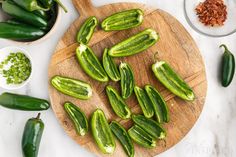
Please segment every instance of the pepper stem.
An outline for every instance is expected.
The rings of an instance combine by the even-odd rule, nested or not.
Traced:
[[[40,119],[41,112],[40,114],[39,112],[36,118],[36,119]]]
[[[44,8],[39,6],[35,8],[37,8],[37,10],[48,11],[51,9],[49,8]]]
[[[166,140],[164,139],[159,140],[164,142],[164,147],[166,147],[167,143],[166,145]],[[162,146],[163,146],[163,145],[162,144]]]
[[[153,58],[154,62],[158,62],[159,61],[158,54],[159,56],[159,51],[158,51],[154,53]]]
[[[223,47],[225,50],[225,52],[230,52],[225,44],[224,44],[220,45],[220,49],[221,48]]]
[[[61,8],[62,7],[65,12],[67,13],[68,11],[64,5],[62,4],[60,0],[54,0],[57,4],[58,2],[58,6],[59,4]]]

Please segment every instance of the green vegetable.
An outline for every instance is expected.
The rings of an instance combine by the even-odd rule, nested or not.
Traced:
[[[154,113],[154,111],[152,103],[146,92],[146,91],[141,88],[137,86],[135,86],[134,91],[137,99],[142,110],[145,117],[149,118],[153,117]]]
[[[82,112],[80,108],[70,102],[66,102],[64,105],[64,107],[70,118],[73,122],[75,126],[76,130],[76,131],[80,136],[84,136],[88,131],[88,124],[87,119],[84,113],[85,112]]]
[[[131,111],[125,102],[119,95],[117,91],[111,86],[107,86],[106,88],[106,92],[109,99],[109,101],[114,111],[117,115],[118,116],[123,119],[127,119],[131,118]]]
[[[167,124],[169,121],[169,111],[165,101],[156,89],[150,85],[146,85],[145,88],[146,91],[153,105],[154,110],[156,117],[157,121],[160,123],[166,122]]]
[[[120,73],[115,63],[112,58],[108,55],[108,51],[107,47],[104,51],[103,56],[103,66],[106,72],[111,79],[112,80],[116,82],[120,80],[121,79],[120,77]]]
[[[28,25],[22,24],[13,24],[6,22],[0,22],[0,38],[3,38],[17,40],[24,40],[29,41],[38,39],[44,35],[46,33],[38,28],[33,27]]]
[[[110,124],[110,129],[111,129],[113,133],[120,142],[122,145],[125,151],[129,157],[134,157],[134,147],[130,137],[129,136],[126,130],[117,122],[116,121],[112,121]]]
[[[97,109],[92,115],[91,120],[91,128],[93,136],[98,146],[103,153],[108,154],[112,154],[114,151],[116,146],[115,141],[114,139],[110,128],[104,113],[101,109]]]
[[[125,100],[126,99],[131,96],[131,95],[133,92],[135,83],[134,80],[134,75],[130,66],[126,63],[121,63],[119,67],[121,78],[121,90],[122,96]]]
[[[234,76],[235,70],[235,60],[234,56],[229,50],[226,45],[223,44],[219,47],[223,47],[225,50],[225,51],[222,58],[222,73],[221,78],[222,86],[224,87],[228,87],[232,81]]]
[[[21,110],[30,111],[34,111],[47,110],[50,106],[49,102],[45,100],[28,96],[24,95],[20,95],[11,93],[4,93],[0,95],[0,105],[7,108]]]
[[[39,16],[35,15],[33,12],[29,12],[18,6],[13,2],[9,0],[6,0],[2,2],[2,8],[4,12],[17,19],[21,21],[34,26],[40,28],[46,28],[48,25],[47,21]]]
[[[98,21],[96,17],[94,16],[92,16],[88,18],[83,24],[77,34],[77,42],[81,43],[79,42],[81,42],[85,44],[89,44],[88,43],[90,40],[93,34],[95,29],[98,24]]]
[[[51,81],[51,83],[56,89],[64,94],[80,99],[85,100],[89,99],[92,95],[92,89],[90,85],[86,83],[79,80],[74,79],[60,76],[54,76]]]
[[[143,31],[121,42],[117,44],[110,49],[109,48],[108,54],[113,57],[123,57],[133,55],[141,52],[147,49],[153,45],[159,40],[159,36],[154,30],[150,29],[147,29]]]
[[[154,138],[145,131],[140,127],[137,125],[135,125],[129,129],[128,132],[128,133],[132,139],[133,140],[138,144],[146,148],[154,148],[156,146],[156,142]]]
[[[48,8],[43,8],[38,4],[37,0],[13,0],[16,4],[28,11],[31,12],[36,10],[40,10],[47,11],[50,9]]]
[[[40,3],[46,8],[51,8],[54,2],[54,0],[39,0]]]
[[[44,128],[44,124],[42,120],[40,118],[40,112],[36,118],[32,118],[28,120],[25,126],[23,135],[21,145],[22,147],[23,157],[37,157],[41,139],[43,132]]]
[[[101,26],[104,31],[108,31],[123,30],[136,27],[142,24],[143,20],[143,11],[139,9],[131,9],[133,10],[128,10],[116,13],[108,17],[102,22]]]
[[[107,82],[109,79],[100,62],[98,59],[95,55],[91,48],[90,48],[82,43],[80,43],[80,45],[76,50],[76,52],[77,58],[81,66],[86,73],[92,78],[98,81],[103,82]]]
[[[133,115],[132,118],[133,121],[139,126],[153,137],[153,138],[158,139],[164,139],[166,136],[166,131],[155,121],[151,119],[149,119],[141,115]]]
[[[50,17],[48,20],[48,30],[50,30],[54,25],[56,21],[58,14],[57,16],[59,9],[58,11],[58,7],[56,3],[53,3],[52,7],[51,8],[48,12],[49,17]]]
[[[194,94],[192,90],[184,80],[180,78],[176,72],[164,61],[159,61],[152,65],[152,69],[155,75],[160,82],[168,89],[174,94],[181,98],[185,100],[192,101],[196,98],[195,97]]]
[[[6,83],[9,84],[20,84],[27,80],[29,77],[31,73],[31,64],[29,59],[23,53],[19,52],[15,53],[10,53],[5,60],[0,63],[1,67],[0,68],[0,72],[5,79],[6,77]]]
[[[41,17],[42,18],[46,20],[50,19],[49,13],[45,11],[41,10],[37,10],[33,11],[34,14]]]
[[[44,7],[50,8],[54,5],[54,1],[55,2],[61,6],[63,10],[67,13],[68,11],[64,5],[62,4],[60,0],[39,0],[40,4],[41,2]]]

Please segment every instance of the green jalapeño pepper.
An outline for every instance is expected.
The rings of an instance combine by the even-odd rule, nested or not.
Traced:
[[[159,61],[152,65],[152,69],[155,75],[160,82],[168,89],[174,94],[181,98],[185,100],[192,101],[195,99],[195,96],[192,90],[184,80],[178,76],[178,74],[164,61]]]
[[[70,102],[66,102],[64,105],[64,107],[70,118],[73,122],[75,126],[76,130],[76,131],[80,136],[84,136],[88,131],[88,124],[87,119],[85,115],[81,110],[80,108]]]
[[[131,9],[133,10],[128,10],[116,13],[108,17],[102,22],[101,26],[104,31],[110,31],[123,30],[136,27],[142,24],[143,20],[143,11],[139,9]]]
[[[125,102],[115,89],[111,86],[107,86],[106,88],[106,92],[110,103],[112,107],[112,108],[117,115],[118,116],[123,119],[127,119],[131,118],[131,111]]]
[[[18,6],[13,2],[9,0],[6,0],[2,2],[2,8],[4,12],[17,19],[21,21],[34,26],[40,28],[46,28],[48,24],[47,21],[39,16],[35,15],[33,12],[29,12]]]
[[[235,71],[235,59],[233,54],[228,50],[227,46],[223,44],[223,45],[219,46],[222,47],[226,50],[225,51],[222,58],[222,74],[221,78],[222,86],[225,87],[229,86],[233,79]]]
[[[152,103],[146,92],[146,91],[141,88],[137,86],[135,86],[134,91],[137,99],[142,110],[145,117],[149,118],[153,117],[154,113],[154,109],[153,108]]]
[[[127,132],[124,127],[119,124],[118,122],[114,121],[113,120],[110,124],[110,127],[113,133],[120,142],[122,145],[125,151],[129,157],[134,157],[134,147],[130,137],[129,136]]]
[[[125,100],[126,99],[131,96],[132,92],[133,94],[134,84],[135,86],[134,76],[133,72],[130,66],[126,63],[121,63],[119,67],[121,78],[121,90],[122,96]]]
[[[11,93],[4,93],[0,95],[0,105],[7,108],[19,110],[30,111],[36,111],[47,110],[50,106],[49,102],[45,100],[28,96],[24,95],[20,95]]]
[[[120,73],[113,59],[108,55],[108,51],[107,47],[104,51],[103,56],[103,66],[106,72],[111,79],[112,80],[116,82],[120,80],[121,78]]]
[[[107,82],[109,79],[100,62],[96,56],[95,55],[91,48],[90,48],[82,43],[81,42],[79,46],[76,50],[76,52],[77,58],[81,66],[86,73],[92,78],[98,81],[103,82]]]
[[[96,17],[94,16],[90,17],[82,24],[82,25],[80,29],[77,34],[77,42],[81,43],[79,42],[81,42],[85,44],[89,44],[88,43],[90,40],[93,34],[95,29],[98,24],[98,21]]]
[[[58,76],[54,76],[51,81],[51,84],[59,91],[67,95],[80,99],[85,100],[89,99],[92,95],[92,89],[90,85],[86,83],[79,80],[77,80],[65,77]]]
[[[41,10],[37,10],[33,12],[36,16],[37,15],[46,20],[50,19],[50,14],[49,16],[48,12]]]
[[[146,148],[154,148],[156,146],[156,142],[154,138],[144,130],[140,127],[137,125],[135,125],[129,129],[128,132],[128,133],[133,140],[134,141],[138,144]]]
[[[9,21],[5,22],[0,22],[0,38],[3,38],[15,40],[19,40],[30,41],[38,39],[44,35],[45,35],[45,33],[44,31],[26,24],[16,23],[10,23],[14,21]]]
[[[37,10],[42,10],[47,11],[50,9],[48,8],[43,8],[38,4],[37,0],[13,0],[16,4],[28,11],[31,12]]]
[[[23,157],[37,157],[38,155],[38,154],[40,143],[44,128],[44,124],[43,122],[40,118],[40,112],[36,118],[32,118],[28,120],[25,126],[23,135],[22,140],[22,147]]]
[[[141,52],[147,49],[156,43],[159,39],[159,35],[154,30],[150,29],[147,29],[143,31],[121,42],[117,44],[110,49],[109,48],[108,54],[113,57],[121,57],[130,56]]]
[[[164,139],[166,136],[166,131],[155,121],[151,119],[149,119],[141,115],[133,115],[132,118],[133,121],[139,126],[153,137],[156,139]]]
[[[146,91],[153,105],[154,110],[156,117],[157,121],[160,123],[167,122],[165,123],[169,122],[169,110],[167,106],[165,101],[156,89],[150,85],[146,85],[145,88]]]
[[[60,0],[39,0],[39,1],[43,6],[47,8],[51,8],[54,4],[54,2],[55,2],[62,7],[62,8],[67,14],[68,11],[64,5],[62,4]]]
[[[112,154],[114,151],[116,146],[115,141],[114,139],[110,128],[104,113],[101,109],[97,109],[92,115],[91,120],[91,128],[93,136],[98,146],[103,153],[108,154]]]
[[[54,2],[54,0],[39,0],[40,3],[46,8],[51,8]]]

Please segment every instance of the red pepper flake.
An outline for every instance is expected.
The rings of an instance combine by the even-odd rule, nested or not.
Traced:
[[[226,21],[227,17],[227,7],[224,3],[223,0],[205,0],[205,1],[200,3],[195,9],[198,16],[200,22],[201,22],[206,26],[213,26],[211,27],[218,26],[223,26],[225,21]]]

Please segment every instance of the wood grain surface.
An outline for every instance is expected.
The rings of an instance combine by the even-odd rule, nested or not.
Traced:
[[[199,116],[203,108],[206,95],[207,84],[204,64],[198,48],[192,38],[182,25],[173,17],[167,13],[161,10],[148,7],[142,4],[128,3],[120,3],[107,5],[97,8],[93,7],[89,0],[73,0],[74,5],[80,13],[80,17],[72,24],[58,43],[55,52],[52,56],[49,68],[49,93],[53,111],[67,134],[83,147],[94,153],[98,156],[104,156],[125,157],[126,155],[118,141],[116,149],[113,155],[105,155],[101,153],[92,137],[90,131],[85,137],[81,137],[76,134],[74,127],[68,116],[63,109],[63,105],[65,101],[70,101],[79,106],[86,114],[88,118],[97,108],[101,108],[105,113],[109,121],[116,120],[128,129],[132,124],[131,120],[122,120],[115,115],[111,108],[104,90],[106,85],[110,84],[114,86],[119,90],[119,83],[110,82],[108,83],[101,83],[89,78],[82,69],[76,59],[75,50],[78,45],[75,40],[77,31],[88,16],[96,16],[100,21],[111,14],[116,12],[133,8],[141,8],[145,13],[144,23],[140,27],[128,30],[116,32],[104,32],[98,27],[89,44],[97,56],[101,59],[104,48],[108,48],[117,43],[147,28],[152,28],[158,32],[161,38],[158,43],[146,51],[133,56],[115,59],[117,65],[121,61],[128,62],[131,66],[134,72],[136,84],[142,87],[147,84],[155,86],[161,93],[167,102],[170,112],[170,123],[163,125],[167,131],[168,135],[165,142],[160,140],[157,147],[153,149],[146,149],[135,144],[135,157],[149,157],[154,156],[168,149],[177,143],[188,133],[195,123]],[[196,100],[193,102],[186,102],[174,96],[158,82],[151,70],[151,66],[154,62],[154,54],[158,51],[158,60],[165,60],[186,80],[193,89],[196,95]],[[55,75],[60,75],[82,80],[88,82],[93,87],[93,95],[91,99],[84,101],[73,98],[60,93],[53,88],[50,84],[50,79]],[[141,111],[134,94],[126,101],[133,113],[140,113]]]

